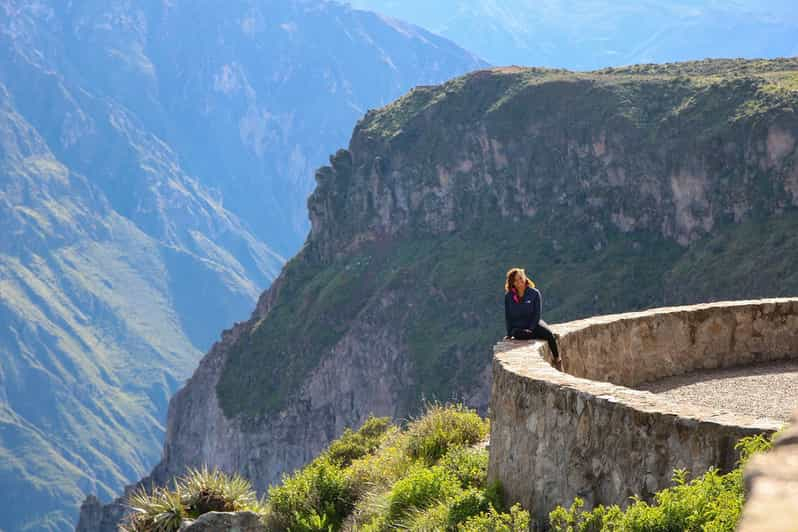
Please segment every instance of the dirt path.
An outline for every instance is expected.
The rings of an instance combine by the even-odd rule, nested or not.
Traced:
[[[707,407],[714,410],[748,414],[758,417],[766,417],[788,421],[791,415],[798,407],[798,360],[761,363],[754,365],[732,368],[712,370],[702,370],[685,375],[666,378],[652,383],[643,384],[637,388],[681,402],[686,402]]]

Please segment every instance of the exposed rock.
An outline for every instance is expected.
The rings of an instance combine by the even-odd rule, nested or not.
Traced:
[[[192,521],[188,520],[184,521],[179,530],[182,532],[266,532],[267,530],[261,521],[258,515],[252,512],[209,512]]]
[[[118,532],[119,524],[124,516],[127,512],[127,508],[119,501],[104,505],[95,495],[88,495],[82,504],[80,510],[80,518],[77,524],[76,532]]]

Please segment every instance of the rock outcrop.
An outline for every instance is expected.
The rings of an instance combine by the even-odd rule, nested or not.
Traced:
[[[258,515],[252,512],[209,512],[194,520],[185,520],[178,531],[182,532],[266,532],[267,530],[261,521]]]

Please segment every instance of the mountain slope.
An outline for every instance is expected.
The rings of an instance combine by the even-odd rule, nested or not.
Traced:
[[[515,265],[525,266],[544,292],[544,317],[550,321],[708,299],[775,296],[798,292],[798,239],[794,230],[798,220],[798,59],[771,61],[707,61],[654,67],[649,65],[582,74],[539,69],[497,69],[475,72],[438,86],[420,87],[359,121],[347,150],[339,150],[317,173],[318,186],[309,203],[313,228],[305,245],[261,299],[251,320],[224,332],[183,389],[170,401],[164,457],[148,481],[164,482],[189,466],[207,464],[243,473],[262,491],[282,474],[308,461],[346,427],[357,426],[371,413],[400,419],[419,410],[423,399],[459,399],[484,411],[487,403],[491,345],[504,334],[501,302],[504,271]],[[99,512],[96,504],[86,504],[85,525]]]
[[[142,128],[154,134],[176,152],[185,171],[220,195],[226,208],[238,216],[257,237],[286,257],[298,250],[308,230],[306,200],[313,187],[313,170],[351,134],[352,125],[368,108],[384,105],[418,83],[437,83],[485,64],[450,42],[406,23],[384,21],[377,15],[321,0],[236,0],[228,3],[148,0],[141,2],[91,0],[77,4],[49,1],[28,8],[21,2],[12,6],[30,20],[29,27],[10,31],[17,46],[34,46],[58,72],[67,72],[97,93],[114,100],[135,115]],[[20,75],[10,63],[8,73],[10,80]],[[116,188],[110,194],[113,202],[125,189]],[[93,143],[83,149],[96,149]]]
[[[661,63],[713,57],[768,57],[791,56],[798,54],[794,36],[798,28],[798,20],[792,2],[780,1],[763,3],[744,0],[729,1],[701,0],[670,0],[666,2],[638,1],[609,2],[597,0],[575,2],[562,0],[551,1],[515,0],[499,2],[492,0],[444,0],[432,3],[421,0],[351,0],[352,6],[372,10],[420,25],[477,53],[493,64],[559,67],[581,70],[648,62]]]
[[[194,363],[209,334],[200,327],[215,326],[217,318],[206,320],[200,312],[180,316],[177,309],[196,303],[198,292],[178,291],[182,283],[199,284],[219,299],[206,302],[209,313],[230,317],[243,314],[266,276],[280,265],[279,259],[257,251],[266,247],[227,221],[228,238],[249,238],[258,259],[267,267],[255,277],[230,256],[218,257],[210,251],[222,247],[206,236],[209,251],[197,250],[146,234],[135,223],[115,212],[102,191],[58,160],[35,129],[16,111],[5,87],[0,84],[0,176],[0,220],[5,231],[0,246],[0,320],[5,328],[0,338],[0,404],[3,414],[2,454],[10,459],[0,469],[0,479],[16,511],[6,513],[1,526],[15,531],[35,522],[35,528],[69,529],[74,521],[74,509],[87,490],[111,497],[131,478],[141,474],[157,459],[167,401]],[[196,319],[196,326],[184,323],[185,318]]]
[[[419,82],[440,81],[483,63],[446,41],[405,25],[383,23],[377,16],[322,2],[237,2],[233,3],[93,1],[75,2],[0,0],[0,311],[0,485],[13,504],[0,518],[0,529],[66,530],[73,528],[80,500],[89,492],[108,499],[150,469],[160,456],[167,402],[221,329],[249,315],[259,293],[278,273],[284,261],[279,251],[296,249],[306,229],[305,198],[310,189],[310,167],[347,138],[361,107],[380,105]],[[369,78],[354,76],[368,65]]]

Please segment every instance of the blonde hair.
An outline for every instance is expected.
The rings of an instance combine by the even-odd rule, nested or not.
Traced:
[[[535,284],[526,274],[524,269],[516,267],[509,270],[506,275],[505,288],[505,292],[510,292],[513,287],[515,279],[515,277],[519,272],[525,276],[527,286],[531,288],[535,288]]]

